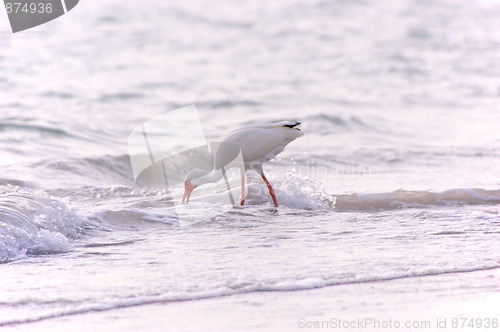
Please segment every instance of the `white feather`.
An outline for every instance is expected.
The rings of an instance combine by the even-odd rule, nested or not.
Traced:
[[[243,205],[245,198],[245,172],[249,169],[254,169],[259,173],[268,187],[269,192],[272,197],[274,205],[278,206],[274,191],[264,174],[261,164],[274,158],[291,142],[304,134],[297,127],[301,122],[290,122],[284,121],[282,122],[244,127],[233,131],[223,136],[216,141],[211,143],[214,166],[212,172],[208,172],[197,169],[190,171],[185,179],[185,191],[182,201],[188,202],[192,191],[197,186],[207,183],[215,182],[219,180],[224,176],[223,169],[229,166],[241,151],[244,163],[244,169],[240,169],[241,173],[241,205]]]
[[[255,125],[241,128],[233,131],[223,136],[217,140],[218,142],[233,143],[240,147],[247,170],[252,165],[259,165],[274,158],[291,142],[297,138],[303,136],[303,132],[295,128],[286,127],[285,125],[296,125],[296,122],[287,122],[283,122],[260,125]]]

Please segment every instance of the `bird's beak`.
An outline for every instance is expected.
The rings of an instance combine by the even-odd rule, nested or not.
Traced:
[[[198,185],[186,184],[185,185],[185,189],[182,200],[182,203],[188,203],[192,192],[197,186]]]

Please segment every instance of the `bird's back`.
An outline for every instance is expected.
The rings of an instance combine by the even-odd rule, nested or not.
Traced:
[[[294,122],[284,121],[282,122],[244,127],[233,131],[219,138],[218,142],[222,142],[229,145],[234,144],[238,146],[241,152],[247,169],[253,164],[260,164],[272,159],[284,149],[287,144],[299,137],[304,136],[298,127],[301,122]],[[219,149],[215,154],[216,162],[221,159],[222,149]]]

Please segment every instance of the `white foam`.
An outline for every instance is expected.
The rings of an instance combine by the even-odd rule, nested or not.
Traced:
[[[333,210],[334,197],[326,193],[320,184],[310,177],[303,176],[291,172],[283,175],[278,173],[279,178],[274,177],[270,179],[276,194],[279,206],[283,206],[294,209],[311,210]],[[248,188],[248,194],[246,202],[259,205],[268,202],[272,202],[267,187],[259,178],[249,183]]]
[[[24,258],[28,255],[35,255],[68,252],[72,249],[71,239],[78,237],[82,230],[83,220],[61,202],[55,200],[36,196],[31,194],[9,193],[0,196],[0,263]]]
[[[287,280],[274,283],[264,284],[259,284],[248,286],[244,288],[246,292],[263,291],[290,291],[311,289],[324,287],[328,285],[325,280],[318,278],[304,278],[306,279],[294,280]]]
[[[340,195],[336,197],[335,210],[340,212],[351,211],[363,212],[411,208],[437,206],[473,205],[484,204],[496,204],[500,203],[500,191],[496,190],[472,189],[452,189],[443,192],[415,191],[401,190],[385,193],[358,194],[346,195]]]

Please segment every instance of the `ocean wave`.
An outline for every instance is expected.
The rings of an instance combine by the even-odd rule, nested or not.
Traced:
[[[316,210],[320,211],[333,209],[334,196],[327,194],[321,184],[317,182],[312,178],[306,176],[302,176],[291,172],[284,175],[282,179],[277,179],[274,185],[278,201],[281,205],[288,208],[313,211]],[[249,194],[249,199],[250,203],[262,203],[262,200],[267,201],[269,195],[266,187],[263,183],[259,183],[257,190],[252,190]]]
[[[338,212],[369,212],[410,208],[417,208],[439,206],[455,206],[470,205],[493,204],[500,204],[500,190],[470,189],[453,189],[437,193],[426,191],[419,191],[399,190],[387,193],[380,193],[360,194],[340,195],[336,196],[334,210]]]
[[[427,268],[419,270],[404,272],[393,272],[376,275],[353,275],[344,277],[322,278],[307,278],[296,280],[286,280],[274,282],[262,283],[263,282],[241,286],[243,287],[231,286],[243,292],[282,291],[298,291],[325,287],[376,282],[410,278],[435,276],[460,273],[467,273],[491,270],[500,269],[500,264],[492,264],[490,265],[481,265],[466,267],[453,267]]]
[[[104,94],[99,97],[98,101],[102,102],[123,101],[127,101],[132,99],[136,99],[143,98],[144,94],[140,93],[128,92],[122,92],[124,93],[108,94]]]
[[[391,132],[384,123],[383,119],[378,119],[374,117],[362,117],[355,115],[339,115],[323,113],[319,113],[319,114],[308,116],[302,119],[304,130],[311,133],[315,133],[319,135],[325,135],[352,132],[379,133],[387,134]]]
[[[60,201],[31,194],[11,192],[0,195],[0,264],[24,258],[30,255],[38,255],[68,252],[72,247],[71,240],[79,237],[83,230],[84,220],[78,217],[75,212],[69,209]]]
[[[115,156],[107,155],[99,156],[80,158],[49,159],[37,162],[34,166],[51,178],[64,177],[66,181],[71,179],[72,185],[91,184],[121,184],[130,185],[134,182],[133,179],[129,155],[123,155]]]
[[[217,109],[223,108],[242,107],[252,107],[261,106],[262,104],[257,101],[251,100],[228,99],[223,99],[221,100],[214,100],[212,101],[210,100],[198,102],[197,104],[200,109],[206,108]]]
[[[24,119],[12,118],[10,119],[5,119],[0,121],[0,132],[13,132],[11,131],[21,132],[38,133],[47,136],[47,135],[54,136],[58,138],[63,137],[73,137],[70,133],[63,129],[54,125],[41,123],[38,123],[32,119]],[[4,136],[7,138],[10,136]]]
[[[393,192],[362,194],[334,195],[325,192],[321,185],[310,180],[296,175],[281,179],[276,179],[272,181],[279,204],[278,210],[291,211],[297,214],[340,212],[372,212],[439,207],[456,207],[476,205],[500,205],[500,190],[470,189],[454,189],[441,192],[397,190]],[[172,198],[168,191],[156,190],[145,190],[126,188],[91,191],[87,190],[86,193],[97,191],[101,200],[100,207],[106,207],[106,199],[110,202],[109,210],[100,210],[93,213],[92,218],[101,223],[117,220],[117,224],[122,225],[139,221],[147,221],[178,225],[178,219]],[[265,184],[255,178],[250,178],[247,186],[248,190],[244,207],[238,206],[228,210],[224,209],[217,213],[207,213],[208,210],[215,209],[220,205],[220,194],[205,194],[201,202],[194,202],[187,207],[179,206],[185,212],[192,214],[199,221],[208,221],[213,219],[209,215],[215,215],[228,220],[233,220],[235,215],[242,214],[249,217],[258,217],[262,215],[262,207],[271,206],[272,202]],[[234,189],[232,195],[239,198],[239,189]],[[117,209],[116,199],[120,200],[121,208]],[[197,215],[206,214],[206,219]],[[115,210],[110,209],[114,206]]]

